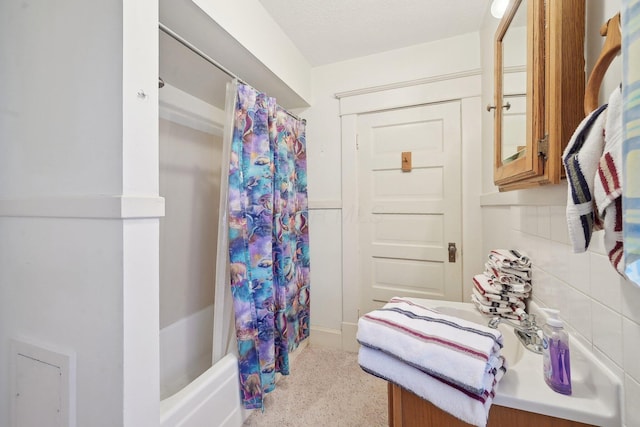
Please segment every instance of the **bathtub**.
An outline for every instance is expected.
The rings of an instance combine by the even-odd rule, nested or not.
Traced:
[[[238,378],[237,358],[232,352],[224,357],[225,351],[215,355],[218,361],[211,366],[212,354],[212,347],[229,348],[221,343],[229,338],[230,333],[220,333],[222,339],[213,344],[211,325],[214,321],[214,307],[210,306],[160,330],[160,380],[161,385],[160,420],[160,427],[239,427],[247,415],[241,405]],[[228,325],[224,325],[225,329],[229,329]]]
[[[243,415],[238,386],[238,377],[237,358],[232,354],[228,354],[193,381],[173,395],[164,399],[160,403],[160,427],[240,427],[243,423]]]

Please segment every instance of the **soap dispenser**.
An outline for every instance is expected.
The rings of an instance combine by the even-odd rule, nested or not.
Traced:
[[[563,322],[559,317],[559,311],[552,309],[543,309],[548,315],[546,323],[542,329],[543,335],[542,343],[543,349],[543,372],[545,381],[551,389],[559,393],[567,395],[571,395],[570,353],[569,346],[569,337],[563,326]]]

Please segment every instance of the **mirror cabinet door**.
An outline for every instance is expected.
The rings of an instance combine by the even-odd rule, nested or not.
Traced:
[[[500,142],[501,162],[505,164],[522,157],[526,154],[526,139],[527,130],[526,126],[527,64],[527,11],[526,4],[514,4],[515,12],[501,40],[502,62],[501,67],[502,83],[501,138]]]
[[[539,24],[544,22],[544,2],[536,0],[511,0],[496,32],[495,47],[495,141],[494,182],[500,186],[539,175],[542,164],[538,160],[535,141],[542,138],[544,119],[543,113],[537,106],[544,102],[544,64],[541,60],[544,56],[544,27]]]
[[[562,109],[565,104],[573,112],[571,105],[581,103],[584,95],[584,0],[566,0],[550,2],[543,0],[511,0],[496,32],[495,43],[494,175],[494,181],[501,191],[560,182],[562,167],[560,156],[571,134],[557,128],[575,128],[581,119],[579,115],[564,113]],[[570,91],[573,99],[566,98]]]

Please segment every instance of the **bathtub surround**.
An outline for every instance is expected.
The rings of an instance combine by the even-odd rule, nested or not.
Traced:
[[[244,84],[237,84],[236,102],[229,164],[228,215],[230,282],[234,303],[242,401],[247,409],[263,408],[263,395],[275,389],[275,373],[289,374],[288,354],[309,336],[309,251],[307,202],[305,121],[293,117],[276,104],[276,100]]]

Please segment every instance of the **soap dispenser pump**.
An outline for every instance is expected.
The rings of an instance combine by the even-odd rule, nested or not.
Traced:
[[[571,395],[570,353],[569,346],[569,337],[567,333],[564,329],[563,321],[559,318],[559,311],[552,309],[543,309],[548,315],[546,323],[542,329],[543,335],[542,345],[543,347],[543,372],[545,381],[551,389],[559,393],[567,395]]]

